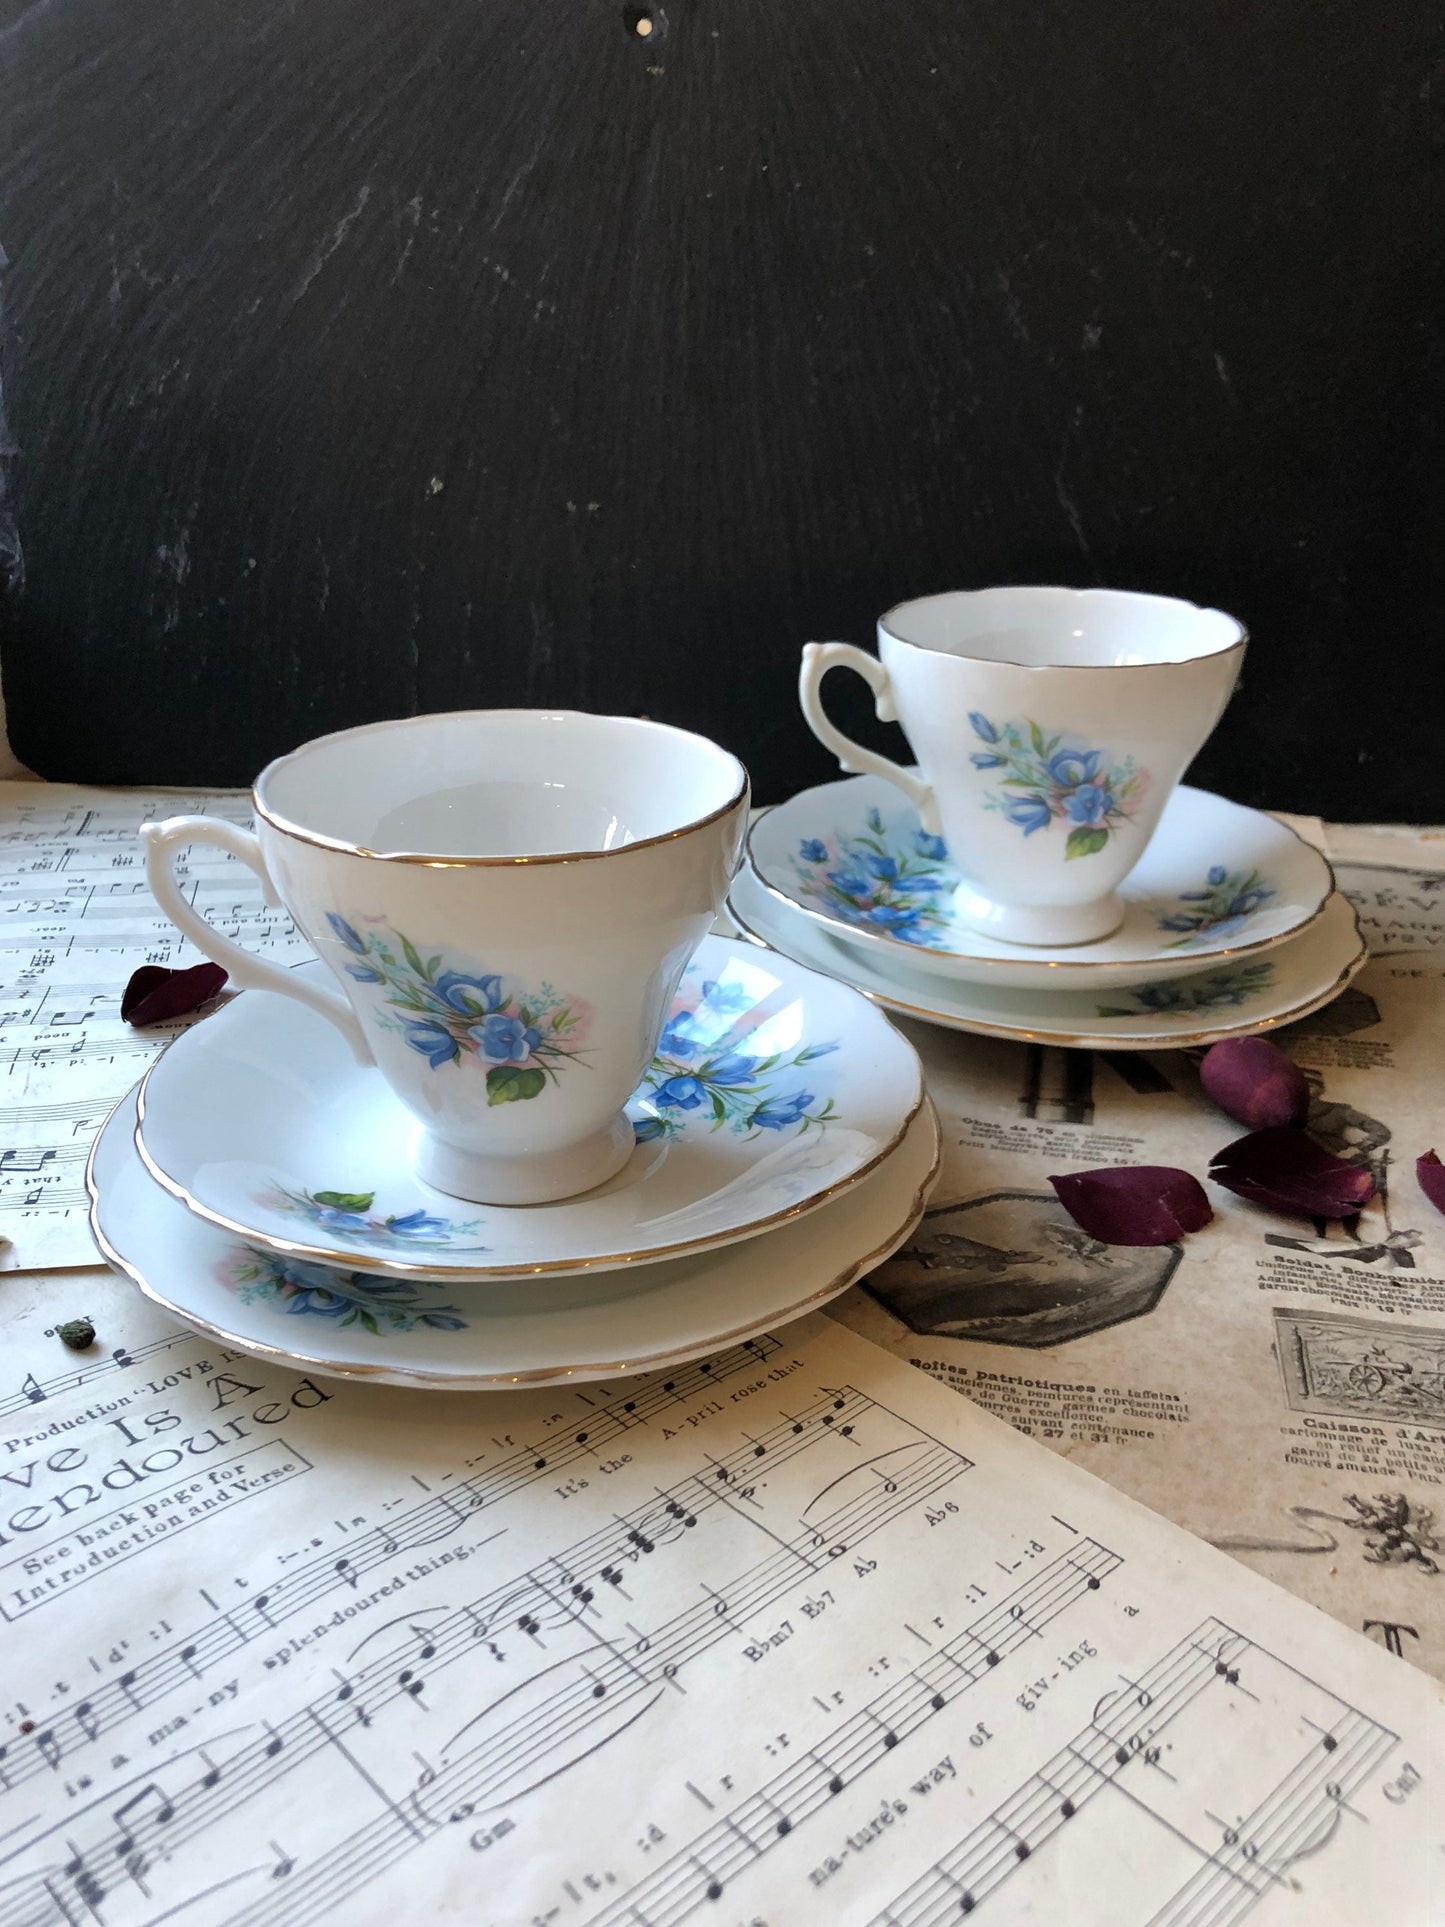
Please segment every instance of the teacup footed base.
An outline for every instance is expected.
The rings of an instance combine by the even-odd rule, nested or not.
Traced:
[[[417,1174],[426,1183],[450,1195],[476,1203],[511,1206],[554,1203],[595,1189],[620,1171],[636,1149],[635,1131],[627,1117],[619,1113],[606,1127],[581,1142],[554,1151],[507,1158],[490,1157],[452,1145],[424,1131],[419,1137],[412,1160]]]
[[[969,927],[1001,941],[1034,946],[1071,946],[1100,941],[1112,935],[1124,921],[1127,906],[1117,891],[1083,904],[1045,905],[1014,905],[998,903],[965,879],[959,883],[953,898],[954,917]]]

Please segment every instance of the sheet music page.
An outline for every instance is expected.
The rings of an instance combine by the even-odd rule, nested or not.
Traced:
[[[1349,990],[1317,1014],[1275,1034],[1314,1087],[1309,1129],[1329,1150],[1367,1163],[1378,1193],[1354,1227],[1271,1214],[1205,1182],[1216,1219],[1204,1232],[1159,1249],[1108,1248],[1085,1237],[1056,1201],[1048,1176],[1102,1165],[1156,1162],[1205,1176],[1212,1154],[1245,1132],[1200,1091],[1196,1052],[1092,1053],[1035,1048],[904,1025],[923,1057],[947,1146],[944,1170],[918,1235],[833,1310],[852,1327],[1417,1665],[1445,1676],[1445,1219],[1419,1191],[1413,1163],[1433,1145],[1445,1156],[1445,834],[1317,826],[1375,956]]]
[[[91,1264],[95,1255],[87,1227],[82,1173],[91,1142],[104,1117],[181,1025],[136,1031],[120,1021],[119,1001],[130,974],[142,964],[186,965],[201,956],[162,915],[147,889],[137,832],[142,822],[175,814],[208,813],[250,825],[250,797],[242,792],[108,790],[8,781],[0,783],[0,1105],[6,1120],[0,1155],[0,1235],[10,1241],[7,1263],[30,1268]],[[284,913],[264,906],[258,881],[245,865],[221,851],[199,847],[182,853],[178,866],[193,900],[224,932],[269,957],[297,961],[311,953]]]
[[[661,1377],[527,1394],[458,1398],[300,1378],[194,1338],[0,1423],[0,1598],[10,1663],[0,1770],[0,1924],[381,1922],[437,1916],[487,1923],[655,1927],[693,1919],[783,1927],[1051,1920],[1188,1927],[1438,1919],[1445,1882],[1442,1689],[831,1322],[819,1317]]]

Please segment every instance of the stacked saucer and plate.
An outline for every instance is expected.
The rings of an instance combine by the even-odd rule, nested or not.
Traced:
[[[807,790],[757,820],[728,907],[745,936],[856,988],[887,1010],[947,1027],[1026,1042],[1114,1050],[1175,1049],[1268,1030],[1315,1012],[1346,987],[1367,959],[1357,919],[1322,855],[1276,818],[1177,782],[1229,700],[1245,648],[1244,630],[1226,615],[1167,598],[1102,591],[1011,589],[936,596],[901,605],[880,619],[878,658],[841,643],[808,646],[800,691],[806,720],[853,777]],[[904,769],[844,737],[822,710],[818,687],[832,666],[852,667],[870,683],[880,718],[903,723],[919,763]]]
[[[737,866],[748,817],[748,778],[736,759],[705,739],[643,721],[517,710],[417,718],[324,737],[270,766],[255,784],[258,836],[206,817],[175,818],[144,831],[151,888],[172,919],[243,991],[175,1041],[101,1130],[88,1167],[92,1230],[107,1259],[160,1307],[236,1350],[321,1374],[455,1390],[575,1382],[667,1367],[749,1340],[836,1295],[906,1240],[939,1168],[939,1132],[914,1049],[871,1001],[825,972],[708,932]],[[250,864],[319,953],[292,971],[257,959],[202,920],[174,876],[174,852],[205,841]]]

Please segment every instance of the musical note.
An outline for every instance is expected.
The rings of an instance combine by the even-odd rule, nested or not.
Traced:
[[[135,1853],[138,1827],[133,1828],[124,1817],[134,1812],[139,1820],[147,1817],[140,1811],[148,1801],[155,1801],[154,1811],[148,1816],[154,1825],[162,1827],[168,1824],[174,1816],[173,1805],[160,1787],[154,1781],[110,1811],[120,1835],[116,1849],[117,1857],[125,1857]]]
[[[73,1715],[88,1741],[94,1741],[100,1730],[100,1722],[94,1711],[92,1704],[89,1700],[78,1702],[73,1709]]]

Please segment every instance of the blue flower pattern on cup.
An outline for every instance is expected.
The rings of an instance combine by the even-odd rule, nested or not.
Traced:
[[[1156,918],[1160,930],[1179,933],[1165,948],[1182,949],[1206,935],[1234,934],[1243,929],[1249,918],[1278,895],[1275,887],[1257,869],[1233,873],[1221,864],[1208,870],[1205,889],[1179,893],[1177,901],[1183,907]]]
[[[557,1078],[560,1066],[580,1060],[591,1009],[578,998],[561,996],[548,984],[534,991],[514,988],[500,973],[442,967],[445,957],[439,953],[426,959],[408,937],[383,926],[362,928],[336,913],[327,913],[331,930],[355,960],[343,966],[355,981],[384,988],[384,1002],[399,1014],[381,1018],[382,1026],[394,1031],[436,1071],[471,1060],[484,1064],[489,1105],[535,1099]]]
[[[299,1261],[242,1247],[232,1251],[216,1266],[220,1281],[247,1303],[263,1303],[294,1316],[328,1319],[340,1328],[359,1327],[376,1336],[382,1332],[407,1334],[422,1330],[463,1330],[468,1323],[455,1306],[437,1302],[428,1295],[443,1290],[441,1281],[394,1281]]]
[[[830,843],[819,836],[801,839],[792,865],[801,895],[856,927],[872,929],[918,947],[947,948],[947,914],[950,897],[958,881],[942,839],[918,828],[916,816],[887,828],[879,809],[869,809],[864,833]]]
[[[484,1252],[489,1247],[471,1239],[482,1223],[480,1217],[459,1223],[419,1207],[407,1213],[382,1216],[371,1209],[375,1192],[315,1191],[297,1190],[278,1184],[256,1197],[256,1202],[286,1215],[304,1218],[314,1229],[334,1239],[342,1248],[369,1247],[395,1251],[451,1251]]]
[[[1100,1018],[1182,1014],[1240,1007],[1272,986],[1275,966],[1269,961],[1259,961],[1192,977],[1133,987],[1121,994],[1135,999],[1131,1005],[1099,1005],[1096,1012]]]
[[[973,731],[985,748],[971,753],[971,764],[980,771],[998,770],[997,787],[984,796],[983,807],[1000,814],[1027,838],[1057,821],[1067,826],[1066,859],[1076,859],[1103,851],[1113,833],[1132,820],[1148,784],[1148,775],[1129,756],[1117,763],[1107,761],[1103,751],[1078,744],[1064,732],[1048,733],[1034,720],[1027,718],[996,724],[979,710],[968,716]]]
[[[658,1050],[634,1099],[634,1131],[640,1143],[673,1138],[698,1125],[752,1137],[764,1132],[799,1134],[824,1129],[835,1119],[834,1099],[820,1090],[818,1072],[796,1081],[786,1076],[837,1051],[837,1042],[816,1042],[786,1051],[750,1048],[751,1039],[768,1014],[744,982],[726,979],[696,982],[697,970],[690,966],[661,1034]]]

